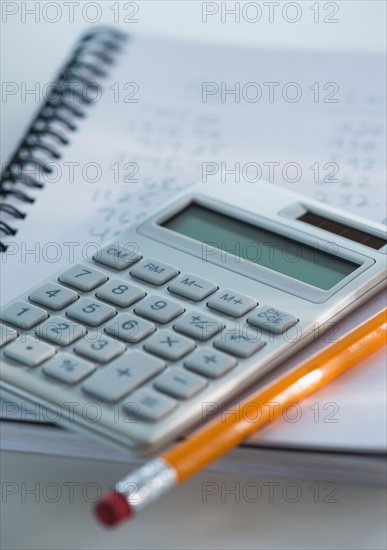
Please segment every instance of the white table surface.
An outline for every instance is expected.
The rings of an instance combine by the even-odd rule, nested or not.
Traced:
[[[2,504],[0,548],[5,549],[122,549],[203,548],[328,549],[373,549],[386,548],[386,499],[384,489],[339,485],[333,499],[338,502],[325,502],[328,492],[326,488],[317,497],[315,481],[262,479],[209,473],[203,473],[167,496],[161,504],[152,506],[133,522],[113,531],[108,531],[97,525],[90,512],[96,489],[105,489],[127,470],[125,466],[93,461],[3,452],[1,456]],[[201,20],[202,2],[139,2],[139,23],[120,26],[129,31],[180,38],[185,40],[255,45],[259,47],[276,48],[384,51],[386,37],[385,18],[386,5],[384,1],[339,1],[339,23],[331,25],[314,25],[307,16],[295,25],[287,24],[279,17],[271,25],[266,19],[258,24],[238,23],[222,24],[218,18],[204,25]],[[20,12],[6,20],[2,14],[2,82],[49,82],[80,33],[88,25],[82,17],[76,16],[72,24],[64,14],[55,24],[28,15],[23,23]],[[30,101],[23,103],[16,96],[1,106],[2,162],[11,153],[37,105]],[[100,2],[103,15],[99,23],[112,24],[112,1]],[[204,500],[203,493],[211,487],[218,489],[218,493]],[[300,1],[303,13],[310,14],[309,8],[314,2]],[[28,4],[29,8],[36,2],[3,2],[15,5]],[[269,483],[275,483],[273,499],[269,493]],[[256,491],[261,488],[262,497],[256,503]],[[237,503],[233,489],[242,495]],[[291,502],[295,490],[298,502]],[[74,490],[74,497],[69,493],[71,485]]]
[[[104,490],[113,484],[117,477],[126,473],[126,465],[112,465],[96,461],[47,457],[35,455],[26,456],[15,453],[3,453],[1,460],[3,491],[2,533],[0,544],[2,549],[167,549],[352,549],[384,549],[386,545],[385,521],[386,515],[385,491],[381,489],[339,485],[334,496],[320,484],[320,497],[313,481],[287,480],[203,473],[166,496],[162,502],[154,503],[133,521],[113,530],[107,530],[96,523],[92,515],[92,503],[99,490]],[[273,488],[271,497],[268,483]],[[260,488],[263,495],[258,501]],[[210,496],[217,488],[219,493]],[[69,491],[73,486],[73,497]],[[242,497],[236,502],[238,493]]]

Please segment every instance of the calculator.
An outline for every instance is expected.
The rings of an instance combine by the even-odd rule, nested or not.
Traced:
[[[214,178],[205,184],[198,184],[140,223],[128,228],[114,241],[100,247],[91,259],[83,259],[30,289],[4,307],[1,313],[1,387],[17,401],[37,405],[59,424],[84,431],[139,456],[146,456],[160,450],[190,432],[207,418],[209,412],[218,412],[262,376],[315,338],[318,333],[339,320],[385,286],[387,245],[385,227],[266,183],[233,182]]]

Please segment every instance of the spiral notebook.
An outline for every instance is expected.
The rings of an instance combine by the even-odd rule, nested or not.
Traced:
[[[89,257],[101,243],[113,239],[126,225],[137,221],[177,193],[216,170],[234,170],[237,185],[238,174],[271,182],[386,224],[385,152],[384,57],[379,54],[260,51],[253,49],[192,44],[142,36],[128,36],[111,28],[100,28],[83,35],[58,74],[48,94],[2,174],[0,212],[2,304],[82,256]],[[302,418],[295,424],[282,420],[223,459],[216,467],[225,470],[333,478],[379,483],[385,473],[386,427],[385,369],[383,355],[378,355],[304,404]],[[37,418],[34,410],[21,414],[15,403],[2,401],[2,445],[4,449],[126,460],[125,454],[56,427],[47,419]],[[382,308],[386,294],[379,295],[338,327],[343,332]],[[323,338],[281,366],[285,370],[324,344]],[[302,95],[296,103],[283,93],[288,83],[296,83]],[[259,100],[253,102],[245,89],[248,82],[262,92]]]

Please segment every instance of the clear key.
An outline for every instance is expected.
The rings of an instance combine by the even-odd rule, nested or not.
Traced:
[[[248,317],[247,322],[253,325],[275,334],[280,334],[298,322],[298,318],[295,316],[287,312],[272,306],[262,306],[255,311],[252,316]]]

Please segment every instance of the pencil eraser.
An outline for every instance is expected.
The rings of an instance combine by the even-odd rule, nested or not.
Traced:
[[[124,495],[116,491],[112,490],[101,497],[101,499],[95,504],[95,511],[96,515],[102,524],[112,527],[125,520],[130,518],[133,512]]]

